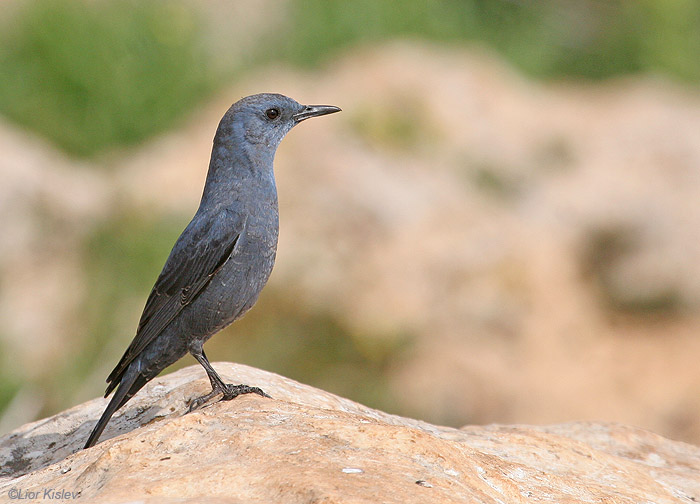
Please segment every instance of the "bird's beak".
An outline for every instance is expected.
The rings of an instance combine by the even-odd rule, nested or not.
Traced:
[[[340,107],[325,105],[308,105],[301,111],[293,115],[293,118],[296,123],[298,123],[306,119],[334,113],[341,111]]]

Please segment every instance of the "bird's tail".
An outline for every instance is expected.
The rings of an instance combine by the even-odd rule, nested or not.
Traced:
[[[139,390],[143,387],[148,380],[141,372],[140,367],[135,362],[123,375],[120,381],[117,389],[102,415],[87,440],[84,449],[91,447],[96,444],[101,434],[114,413],[120,408]]]

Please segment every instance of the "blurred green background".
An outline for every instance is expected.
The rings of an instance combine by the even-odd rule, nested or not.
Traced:
[[[115,147],[135,144],[157,133],[176,126],[186,114],[222,86],[259,66],[277,62],[306,67],[318,66],[349,47],[399,37],[415,37],[451,44],[478,42],[488,45],[530,76],[545,79],[603,79],[622,75],[653,73],[693,83],[700,79],[700,7],[695,0],[589,1],[546,0],[537,2],[491,0],[405,1],[399,10],[390,0],[360,0],[353,2],[314,0],[279,2],[280,17],[271,19],[244,54],[236,54],[235,36],[223,50],[208,41],[206,21],[193,3],[165,2],[48,0],[33,2],[15,2],[16,7],[4,15],[1,46],[0,114],[43,135],[71,154],[93,156]]]
[[[160,134],[177,128],[217,93],[262,68],[281,66],[318,72],[345,53],[396,38],[424,40],[450,48],[486,46],[525,75],[544,82],[599,82],[622,77],[653,75],[694,89],[700,78],[700,3],[696,0],[545,0],[537,2],[494,0],[406,0],[400,4],[387,0],[292,0],[265,3],[265,19],[246,28],[244,19],[230,19],[236,26],[230,30],[217,2],[47,0],[7,2],[0,17],[0,113],[7,121],[43,137],[75,160],[87,160],[94,169],[109,171],[115,164],[108,161]],[[51,414],[99,393],[102,383],[84,385],[117,360],[133,334],[123,315],[139,309],[188,216],[180,214],[147,216],[124,205],[80,235],[80,254],[89,282],[70,344],[72,351],[53,366],[24,374],[13,361],[10,339],[0,339],[3,364],[0,368],[0,418],[22,389],[40,397],[33,418]],[[409,329],[373,345],[366,334],[357,334],[330,311],[313,309],[279,289],[270,288],[262,295],[259,306],[231,329],[246,339],[239,345],[224,337],[213,338],[207,351],[214,360],[231,360],[262,367],[389,411],[412,415],[386,383],[386,371],[400,364],[412,346],[414,336]],[[387,134],[411,139],[411,128],[398,125]],[[435,418],[436,422],[467,423],[471,418]],[[56,216],[46,216],[46,227],[57,226]],[[187,359],[175,367],[193,364]]]

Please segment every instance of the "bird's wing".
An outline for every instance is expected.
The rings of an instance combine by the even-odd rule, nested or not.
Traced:
[[[148,298],[137,329],[136,335],[119,362],[107,379],[109,383],[105,397],[117,385],[121,376],[129,365],[153,339],[157,337],[185,306],[191,303],[214,276],[233,253],[245,226],[245,216],[229,210],[225,210],[216,215],[197,215],[187,227],[175,244]]]

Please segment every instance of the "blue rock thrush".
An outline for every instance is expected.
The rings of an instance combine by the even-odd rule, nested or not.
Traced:
[[[278,234],[278,206],[272,159],[282,139],[295,125],[306,119],[341,111],[335,106],[305,106],[280,94],[258,94],[241,99],[226,112],[217,129],[203,195],[196,214],[176,242],[147,300],[134,338],[107,380],[106,398],[115,388],[115,393],[85,444],[85,449],[94,445],[113,414],[149,381],[188,352],[204,367],[212,386],[211,393],[190,402],[190,412],[222,393],[222,400],[229,400],[241,394],[254,393],[267,396],[259,387],[225,384],[210,364],[203,350],[203,344],[213,335],[240,317],[252,307],[272,271],[276,253]]]

